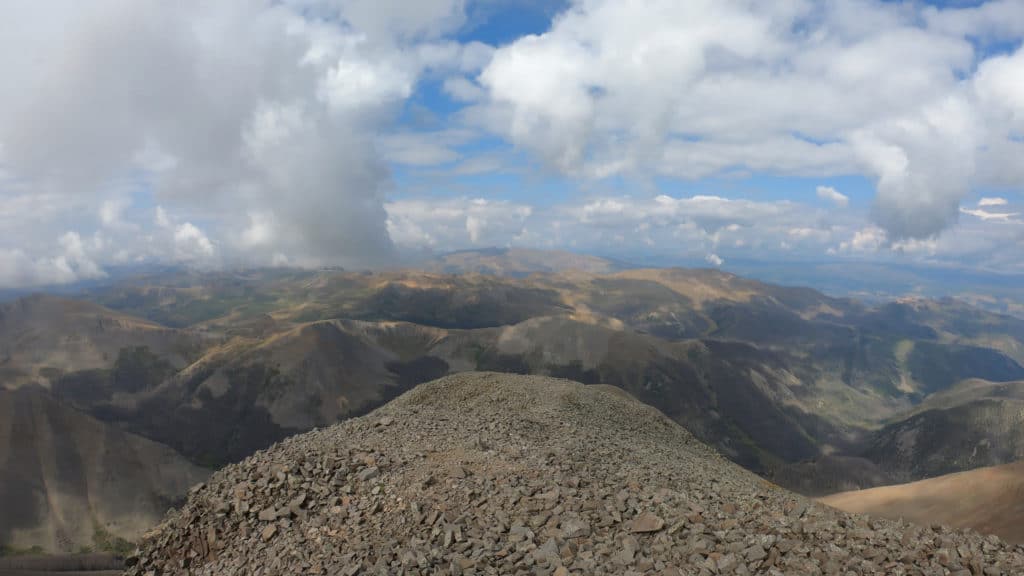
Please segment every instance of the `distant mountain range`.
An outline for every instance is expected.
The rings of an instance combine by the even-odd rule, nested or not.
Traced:
[[[491,251],[450,255],[421,270],[368,271],[270,269],[221,272],[164,271],[90,289],[75,299],[36,295],[0,305],[0,388],[30,392],[60,407],[65,419],[82,418],[132,438],[144,438],[173,460],[209,470],[236,461],[287,436],[363,414],[416,385],[450,373],[477,370],[546,375],[617,386],[658,409],[729,458],[779,484],[816,495],[926,477],[1020,459],[1017,382],[1024,381],[1024,320],[987,312],[958,301],[909,298],[879,303],[831,297],[809,288],[774,285],[710,269],[636,269],[595,258],[530,251]],[[0,534],[45,534],[38,514],[14,526],[0,518]],[[85,530],[63,540],[39,536],[40,546],[65,548],[92,544]],[[121,538],[137,538],[135,527],[96,516],[99,528]],[[142,484],[137,498],[153,508],[172,500],[164,490]],[[42,421],[31,420],[22,434],[48,435]],[[115,460],[102,473],[116,476],[126,464]],[[46,485],[42,468],[28,483]],[[146,459],[130,466],[150,470]]]
[[[724,270],[750,278],[781,285],[809,287],[836,297],[852,297],[868,302],[878,303],[908,296],[938,299],[953,298],[990,312],[1014,315],[1024,318],[1024,274],[1011,272],[904,261],[868,261],[852,259],[821,261],[766,261],[731,258],[722,266]],[[520,277],[539,272],[553,272],[575,269],[595,273],[608,273],[639,268],[706,267],[705,261],[623,254],[609,257],[554,250],[493,247],[459,251],[437,255],[410,255],[402,260],[404,268],[436,272],[462,274],[470,272]],[[186,268],[152,263],[107,267],[106,276],[76,283],[33,288],[0,289],[0,302],[15,299],[41,291],[51,294],[76,297],[85,292],[139,279],[190,275]],[[246,273],[241,267],[234,272]]]

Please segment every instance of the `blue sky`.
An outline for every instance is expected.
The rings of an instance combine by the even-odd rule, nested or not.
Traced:
[[[90,3],[13,1],[0,9],[0,154],[0,288],[100,279],[109,268],[150,262],[193,266],[286,265],[386,266],[433,253],[492,245],[549,248],[730,268],[730,262],[867,262],[960,268],[999,274],[1024,273],[1022,203],[1024,139],[1024,0],[920,3],[849,0],[761,4],[737,0],[649,1],[596,0],[556,3],[533,0],[226,0],[221,3],[98,0]]]
[[[723,259],[717,252],[729,252],[740,258],[755,257],[813,261],[840,257],[874,260],[941,260],[937,246],[943,236],[956,244],[954,229],[967,229],[999,219],[999,213],[987,220],[965,212],[929,216],[940,222],[909,230],[873,228],[873,215],[881,210],[875,201],[879,175],[855,165],[808,174],[791,174],[787,169],[745,165],[741,155],[736,162],[700,176],[682,178],[642,172],[622,173],[595,179],[568,176],[515,143],[490,135],[453,147],[460,157],[501,156],[501,170],[467,176],[457,174],[458,159],[440,168],[392,164],[394,179],[393,200],[419,202],[426,196],[455,201],[471,196],[490,202],[525,204],[543,211],[592,198],[619,195],[641,198],[662,194],[677,198],[710,195],[725,199],[765,203],[796,203],[810,212],[835,212],[835,201],[818,193],[818,187],[832,188],[847,198],[841,208],[846,214],[844,225],[868,230],[860,238],[863,251],[853,250],[857,230],[852,230],[843,253],[843,239],[817,250],[759,250],[746,245],[718,250],[707,256],[710,263]],[[516,7],[506,2],[491,11],[493,25],[471,26],[458,37],[498,46],[507,45],[526,34],[546,35],[550,30],[552,9],[536,6]],[[1014,33],[993,34],[982,25],[973,30],[965,30],[960,39],[974,51],[968,60],[950,67],[949,76],[955,82],[969,83],[981,65],[991,58],[1010,57],[1020,48],[1020,37]],[[892,2],[886,4],[906,17],[911,29],[921,31],[928,26],[913,26],[943,12],[952,21],[967,22],[985,10],[1018,8],[981,2],[936,2],[929,5]],[[470,105],[452,100],[438,81],[423,82],[406,107],[424,107],[434,112],[443,123],[459,124]],[[970,181],[965,178],[956,199],[970,211],[979,211],[972,204],[990,196],[1006,200],[1002,207],[1019,202],[1018,183]],[[624,246],[617,236],[582,249],[628,256],[631,252],[673,252],[670,244],[658,240],[658,247]],[[793,130],[795,138],[820,145],[843,142],[842,134],[834,138],[809,135]],[[694,260],[695,252],[677,252],[681,259]],[[862,6],[885,11],[885,6],[862,2]],[[968,259],[959,254],[950,259],[967,265]],[[1012,243],[1018,232],[1012,231],[1007,238]],[[992,245],[978,246],[978,251],[988,251]],[[819,213],[811,218],[830,219]],[[701,142],[707,135],[691,137]],[[963,227],[959,219],[969,220]]]

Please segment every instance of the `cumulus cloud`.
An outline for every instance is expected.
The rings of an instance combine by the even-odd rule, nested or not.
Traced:
[[[713,253],[707,255],[705,259],[707,263],[708,263],[715,267],[720,267],[724,264],[725,260]]]
[[[1009,38],[1019,34],[1019,2],[992,2],[981,7],[938,9],[871,1],[851,2],[753,4],[736,0],[622,2],[611,0],[580,0],[554,21],[548,33],[525,37],[499,49],[478,79],[491,99],[476,111],[481,122],[535,153],[549,165],[568,174],[593,178],[654,170],[662,174],[696,179],[739,168],[772,173],[823,176],[861,172],[878,182],[873,219],[891,240],[931,237],[955,223],[960,202],[977,182],[1024,181],[1009,149],[1015,141],[1005,131],[1006,122],[1024,119],[1024,92],[1019,91],[1024,51],[983,59],[970,40],[980,35]]]
[[[0,208],[0,286],[71,281],[98,276],[108,264],[156,260],[207,266],[227,263],[368,266],[389,262],[397,246],[442,249],[509,244],[660,251],[714,264],[738,254],[836,255],[899,254],[909,257],[977,256],[1000,246],[1022,246],[1018,215],[1004,198],[984,197],[975,205],[961,206],[975,191],[1019,189],[1024,183],[1024,46],[1024,11],[1019,0],[993,0],[962,8],[867,0],[756,3],[743,0],[571,0],[545,31],[495,46],[458,40],[466,15],[465,0],[226,0],[219,2],[12,0],[0,13]],[[744,178],[753,175],[799,176],[816,183],[858,174],[874,182],[876,192],[870,214],[783,201],[732,198],[707,186],[701,194],[676,196],[660,193],[662,179]],[[537,158],[568,192],[564,200],[540,210],[511,186]],[[815,193],[831,207],[849,208],[848,196],[824,184]],[[501,200],[473,188],[482,174]]]
[[[166,257],[192,262],[213,256],[217,242],[191,222],[196,218],[208,220],[220,243],[245,261],[261,264],[279,256],[265,251],[266,243],[298,262],[367,265],[387,261],[392,251],[383,204],[389,183],[386,164],[373,142],[396,106],[409,96],[426,69],[477,70],[489,52],[477,46],[454,45],[439,38],[464,22],[462,0],[426,0],[422,2],[299,0],[280,2],[232,0],[217,3],[101,0],[85,3],[66,0],[44,3],[17,0],[5,4],[0,22],[0,62],[6,77],[0,88],[0,164],[4,173],[29,195],[51,194],[66,211],[45,234],[71,219],[83,231],[97,226],[110,229],[115,244],[141,258]],[[155,217],[139,221],[172,230],[174,250],[139,252],[151,243],[129,232],[133,198],[150,193],[160,204]],[[38,246],[8,246],[8,260],[22,270],[32,268],[23,263],[53,260],[58,244],[51,240]],[[94,221],[70,214],[75,206],[93,206]],[[273,238],[269,227],[254,226],[251,213],[274,220]],[[11,200],[13,185],[0,184],[0,198]],[[114,248],[100,259],[113,260]]]
[[[184,261],[202,261],[211,258],[214,254],[214,247],[212,243],[202,231],[190,222],[185,222],[175,228],[173,237],[175,254],[178,259]]]
[[[828,186],[818,186],[816,189],[817,196],[821,199],[826,200],[839,207],[847,207],[849,202],[849,198],[832,187]]]
[[[876,252],[886,244],[886,236],[885,231],[876,226],[868,226],[855,232],[850,240],[841,242],[839,248],[839,252],[868,253]]]
[[[69,230],[59,238],[59,244],[63,253],[54,260],[55,265],[78,278],[93,278],[102,277],[104,273],[93,259],[86,244],[78,233]],[[101,236],[97,235],[92,238],[92,251],[97,251],[103,249],[103,241]]]
[[[1024,46],[1012,54],[996,56],[981,63],[974,79],[974,89],[979,99],[990,113],[1010,123],[1003,128],[1020,129],[1024,124],[1024,90],[1019,79],[1024,71]]]
[[[77,232],[69,231],[58,237],[56,255],[46,257],[35,257],[18,248],[0,248],[0,274],[5,286],[17,288],[44,285],[55,285],[81,280],[101,278],[106,275],[94,259],[96,253],[103,249],[102,237],[98,236],[84,240]]]

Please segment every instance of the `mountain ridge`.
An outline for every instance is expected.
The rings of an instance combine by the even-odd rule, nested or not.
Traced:
[[[949,302],[908,299],[875,306],[831,297],[807,288],[776,286],[714,270],[630,269],[606,274],[543,271],[516,278],[476,273],[458,275],[407,270],[379,272],[267,270],[192,273],[131,281],[85,296],[98,302],[42,298],[9,305],[38,309],[36,332],[58,352],[68,336],[101,343],[107,353],[84,365],[53,366],[50,351],[23,369],[24,356],[13,355],[0,369],[45,377],[26,377],[18,385],[41,384],[62,402],[110,425],[168,446],[192,462],[211,469],[236,462],[291,435],[366,413],[414,386],[450,373],[484,370],[565,377],[586,383],[615,385],[658,408],[726,456],[773,481],[812,495],[879,485],[1016,459],[1014,426],[990,428],[965,447],[949,442],[918,442],[920,454],[905,456],[885,432],[956,391],[962,378],[1023,379],[1024,369],[1015,359],[1024,343],[1024,322]],[[22,330],[0,329],[0,349],[18,350]],[[160,338],[151,342],[119,326],[139,326]],[[965,458],[985,438],[995,449]],[[68,311],[69,335],[61,334],[63,311]],[[1016,400],[993,400],[1006,408]],[[112,326],[97,334],[96,325]],[[943,466],[922,465],[934,459]]]
[[[284,573],[525,573],[563,574],[832,573],[874,574],[884,570],[994,570],[1003,573],[1024,569],[1024,550],[974,533],[851,516],[791,494],[725,460],[666,417],[615,388],[540,377],[468,372],[421,385],[366,416],[291,438],[217,473],[149,535],[130,564],[129,575],[186,568],[194,574],[247,574],[259,569]]]

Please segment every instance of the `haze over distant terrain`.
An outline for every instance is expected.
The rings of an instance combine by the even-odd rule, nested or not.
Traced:
[[[417,255],[488,246],[567,249],[637,261],[723,266],[738,261],[904,266],[911,263],[986,274],[1024,273],[1021,196],[1024,117],[1024,5],[1018,0],[975,2],[885,2],[878,0],[785,3],[582,0],[548,3],[535,0],[423,0],[414,4],[390,0],[287,0],[39,2],[18,0],[4,3],[0,35],[0,288],[27,287],[96,279],[128,264],[181,264],[203,269],[274,264],[378,267]],[[982,299],[1006,296],[972,289]]]

